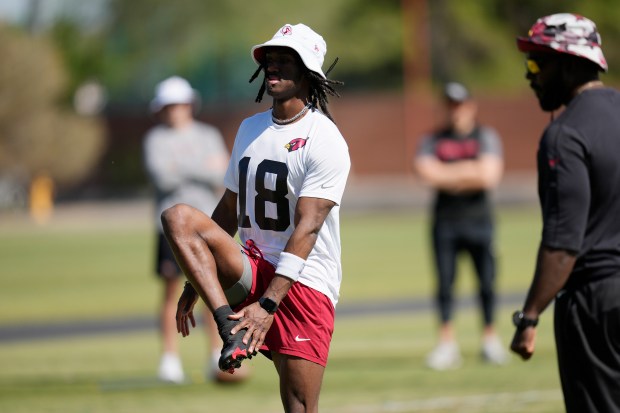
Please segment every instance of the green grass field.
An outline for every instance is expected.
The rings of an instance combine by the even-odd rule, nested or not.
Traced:
[[[424,358],[435,342],[435,315],[429,312],[339,317],[321,398],[321,412],[563,412],[555,359],[550,310],[542,318],[535,357],[525,364],[514,356],[506,367],[487,366],[479,360],[479,315],[476,309],[460,310],[455,322],[466,363],[458,371],[436,372],[424,367]],[[217,412],[250,410],[257,413],[281,411],[275,371],[265,358],[252,359],[253,379],[240,385],[214,385],[203,378],[206,357],[204,336],[198,333],[181,341],[182,357],[190,383],[179,386],[161,384],[155,378],[160,346],[155,329],[124,333],[0,343],[0,412],[138,412]],[[42,228],[21,219],[3,218],[0,236],[0,327],[155,315],[159,286],[151,274],[153,240],[148,211],[142,216],[123,220],[113,217],[54,221]],[[367,302],[394,302],[430,298],[433,285],[427,240],[428,228],[424,212],[343,215],[342,226],[344,279],[340,307]],[[539,216],[535,208],[501,209],[498,214],[499,293],[524,293],[530,281],[540,228]],[[469,261],[463,263],[456,290],[460,296],[471,295],[476,285]],[[510,315],[514,308],[498,308],[498,328],[507,346],[511,336]]]

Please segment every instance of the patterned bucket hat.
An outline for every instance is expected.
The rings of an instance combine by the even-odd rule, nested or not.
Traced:
[[[567,13],[559,13],[539,18],[529,31],[528,37],[517,37],[517,43],[519,50],[523,52],[536,51],[552,51],[569,54],[587,59],[598,65],[602,71],[607,71],[608,67],[601,48],[601,38],[594,22],[580,15]]]

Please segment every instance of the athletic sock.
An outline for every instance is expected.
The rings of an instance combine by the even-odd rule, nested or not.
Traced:
[[[220,336],[225,343],[230,335],[230,333],[237,321],[228,319],[228,316],[235,313],[229,305],[223,305],[215,310],[213,314]]]

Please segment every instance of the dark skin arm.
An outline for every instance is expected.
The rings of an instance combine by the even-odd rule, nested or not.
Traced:
[[[295,211],[295,228],[285,247],[284,251],[295,255],[305,260],[309,255],[315,244],[320,230],[328,214],[335,205],[333,201],[317,198],[301,197],[297,203]],[[262,346],[267,332],[273,322],[274,316],[266,312],[256,301],[229,318],[236,319],[244,319],[230,332],[233,334],[244,328],[248,329],[242,341],[249,344],[248,351],[251,353]],[[295,281],[284,276],[276,274],[265,292],[263,296],[271,299],[278,304],[282,301]]]
[[[523,312],[527,318],[537,319],[540,315],[563,287],[568,279],[576,260],[576,255],[572,252],[559,249],[551,249],[541,245],[539,249],[535,274],[524,304]],[[529,327],[522,330],[516,329],[511,345],[511,350],[519,355],[525,360],[531,358],[535,349],[536,327]]]
[[[236,211],[237,205],[237,194],[226,188],[225,192],[214,210],[211,219],[215,222],[232,237],[236,234],[238,230],[237,215]]]

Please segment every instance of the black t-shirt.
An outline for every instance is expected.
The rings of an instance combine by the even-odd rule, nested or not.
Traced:
[[[447,163],[478,158],[481,154],[492,154],[502,157],[502,145],[498,134],[492,127],[478,126],[467,136],[457,135],[452,129],[442,129],[433,134],[424,137],[418,149],[418,156],[433,156],[442,162]],[[488,192],[483,190],[457,194],[439,190],[436,193],[433,210],[435,219],[455,221],[468,221],[474,219],[490,220],[492,216],[492,210]]]
[[[537,158],[539,175],[538,189],[543,218],[542,244],[548,247],[574,251],[579,255],[572,275],[604,276],[619,272],[620,268],[620,93],[612,89],[587,89],[572,100],[561,115],[547,127],[541,139]]]

